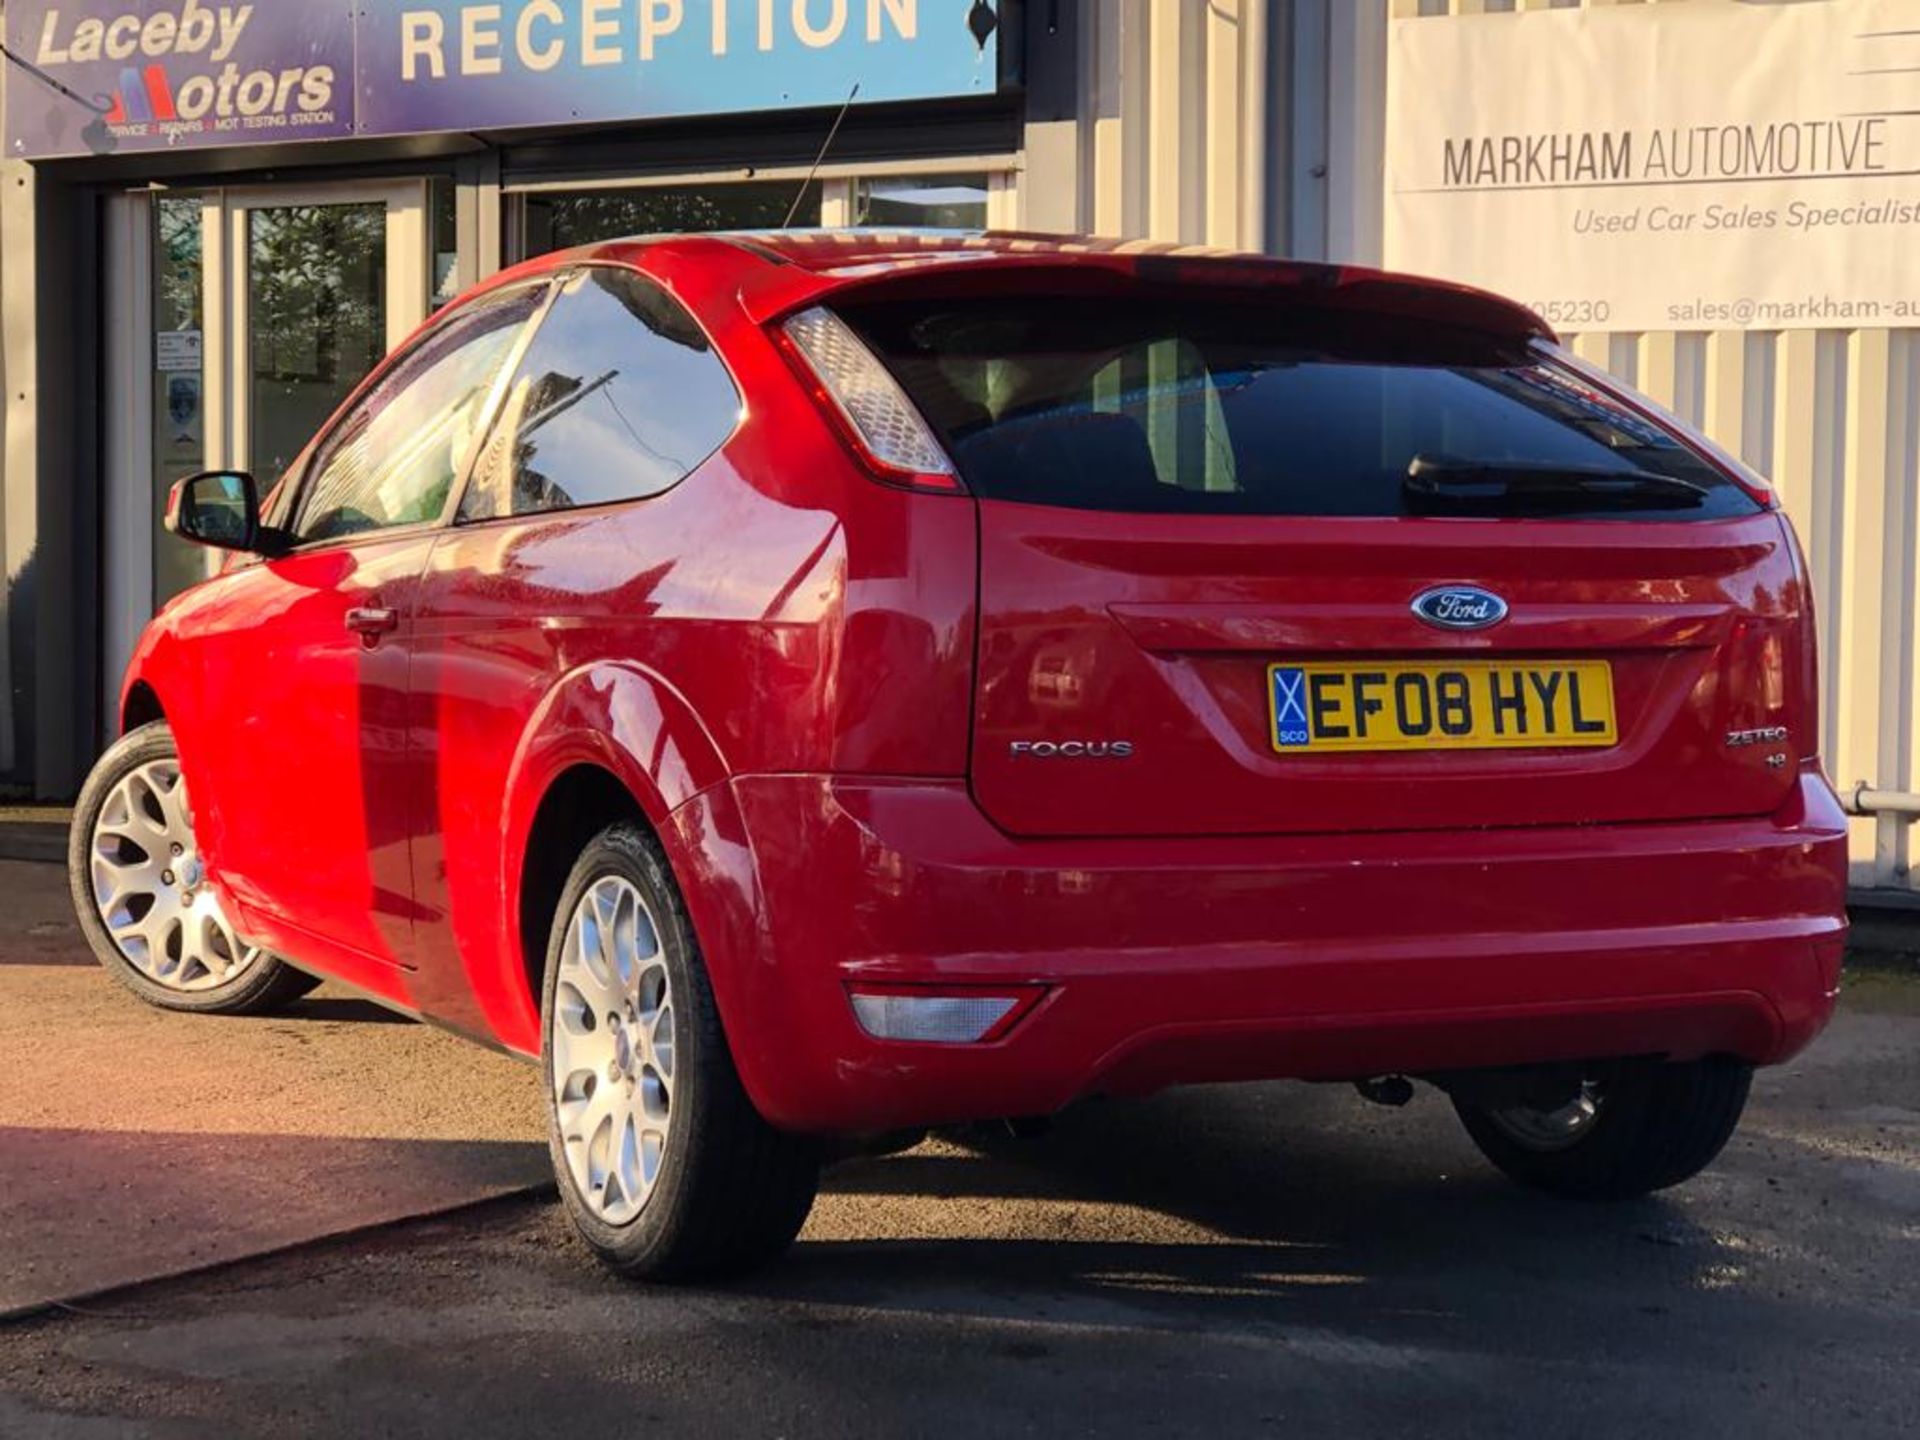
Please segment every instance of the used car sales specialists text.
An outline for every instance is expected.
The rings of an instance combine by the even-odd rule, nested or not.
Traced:
[[[1573,215],[1572,230],[1579,235],[1654,233],[1701,233],[1784,230],[1798,232],[1880,226],[1889,227],[1910,226],[1920,222],[1920,202],[1887,199],[1826,206],[1795,200],[1781,207],[1711,204],[1695,208],[1656,204],[1613,210],[1592,206],[1580,206]]]

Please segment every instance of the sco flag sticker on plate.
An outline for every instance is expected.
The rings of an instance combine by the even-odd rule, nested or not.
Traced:
[[[1616,744],[1617,734],[1610,666],[1604,661],[1488,662],[1270,665],[1268,674],[1272,745],[1280,753],[1387,750],[1600,747]]]

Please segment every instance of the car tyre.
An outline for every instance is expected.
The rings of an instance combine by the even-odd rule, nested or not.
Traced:
[[[1491,1163],[1518,1183],[1572,1198],[1609,1201],[1635,1198],[1679,1184],[1700,1172],[1718,1156],[1739,1123],[1750,1088],[1752,1068],[1730,1058],[1714,1057],[1686,1063],[1639,1062],[1603,1067],[1594,1073],[1573,1103],[1552,1111],[1523,1106],[1494,1106],[1455,1099],[1455,1108],[1474,1143]]]
[[[246,943],[235,933],[216,894],[205,883],[194,838],[192,814],[172,732],[164,720],[134,728],[107,751],[95,765],[76,804],[69,839],[69,886],[79,925],[98,961],[112,978],[146,1003],[162,1009],[200,1014],[245,1015],[275,1012],[319,985],[319,980]]]
[[[821,1163],[816,1142],[776,1130],[757,1112],[738,1077],[691,924],[657,842],[639,825],[620,822],[603,831],[585,847],[567,880],[551,927],[542,995],[542,1065],[552,1162],[564,1206],[578,1233],[606,1266],[629,1279],[668,1281],[742,1272],[770,1261],[788,1248],[812,1208]]]

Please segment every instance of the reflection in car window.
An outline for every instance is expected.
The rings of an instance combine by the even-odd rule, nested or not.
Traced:
[[[312,463],[294,527],[298,540],[310,542],[439,519],[476,440],[488,396],[524,324],[538,306],[544,288],[524,286],[482,298],[431,331],[336,425]]]
[[[648,497],[670,488],[723,444],[739,419],[740,397],[704,333],[688,312],[653,282],[631,271],[597,266],[570,279],[529,347],[459,512],[462,521],[543,512]]]

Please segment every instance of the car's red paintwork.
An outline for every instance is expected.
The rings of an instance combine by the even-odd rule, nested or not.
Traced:
[[[615,778],[659,836],[690,910],[743,1081],[768,1118],[799,1130],[852,1130],[1049,1111],[1086,1092],[1251,1076],[1349,1077],[1633,1053],[1781,1060],[1811,1040],[1831,1011],[1844,926],[1845,820],[1814,758],[1805,570],[1780,515],[1684,524],[1126,518],[891,489],[864,473],[769,336],[768,323],[850,285],[1221,283],[1545,336],[1530,313],[1470,291],[1353,271],[1006,239],[774,236],[611,245],[534,262],[496,283],[590,261],[645,269],[704,324],[746,396],[746,417],[727,445],[672,491],[622,506],[372,535],[229,569],[168,607],[144,636],[126,682],[130,707],[160,706],[173,724],[212,871],[249,938],[397,1005],[530,1054],[539,1048],[538,1006],[518,922],[533,822],[560,778],[588,766]],[[1495,641],[1419,626],[1406,604],[1426,584],[1495,582],[1515,604],[1501,646],[1616,662],[1624,742],[1613,752],[1279,759],[1246,744],[1258,656],[1471,653]],[[883,1043],[859,1029],[846,990],[856,983],[1041,985],[1044,999],[1003,1037],[974,1047]],[[1149,739],[1130,760],[1012,770],[1009,739],[1116,738]],[[1795,732],[1791,766],[1724,748],[1724,731],[1778,724]],[[347,610],[392,608],[398,628],[368,643],[346,627]]]
[[[1412,524],[1396,519],[1153,517],[981,502],[981,652],[996,657],[976,699],[973,783],[984,812],[1012,834],[1195,835],[1419,830],[1689,819],[1772,813],[1793,788],[1792,771],[1767,767],[1765,747],[1727,748],[1727,732],[1782,725],[1802,734],[1797,697],[1757,682],[1767,645],[1791,646],[1803,612],[1791,539],[1779,515],[1677,524],[1542,522]],[[1266,742],[1265,663],[1368,655],[1425,658],[1519,653],[1611,661],[1621,742],[1609,751],[1412,751],[1313,757],[1275,754]],[[1037,764],[1009,752],[1014,739],[1082,739],[1087,727],[1145,742],[1175,785],[1118,783],[1112,764]],[[1495,630],[1447,633],[1418,621],[1407,602],[1424,585],[1468,579],[1495,588],[1514,608]]]

